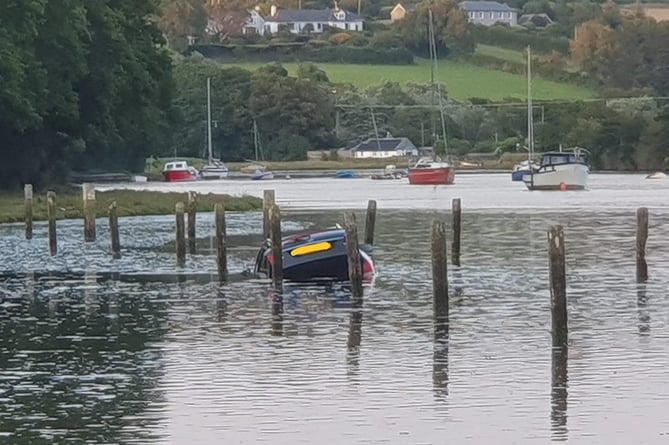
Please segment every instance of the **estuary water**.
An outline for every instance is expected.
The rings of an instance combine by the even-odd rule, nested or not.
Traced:
[[[669,181],[645,181],[642,175],[592,175],[588,192],[529,192],[505,175],[458,175],[455,186],[411,186],[403,181],[372,181],[367,178],[278,180],[255,182],[227,181],[175,185],[153,184],[112,185],[262,195],[262,189],[274,188],[282,211],[284,233],[339,223],[344,210],[353,210],[362,222],[368,199],[378,200],[374,257],[380,274],[365,289],[363,310],[351,309],[346,285],[286,285],[280,299],[263,279],[241,279],[219,286],[212,248],[212,213],[198,213],[198,250],[181,269],[175,263],[172,216],[120,218],[122,259],[111,260],[106,220],[98,219],[98,241],[84,245],[81,221],[58,221],[59,254],[49,258],[44,223],[36,223],[34,239],[25,241],[20,223],[0,226],[0,444],[100,443],[175,444],[265,443],[392,444],[498,443],[669,444],[669,255]],[[433,333],[429,236],[432,219],[449,220],[452,197],[463,198],[462,266],[449,266],[450,316],[448,338]],[[567,355],[552,355],[545,230],[556,223],[565,227],[569,313],[569,343]],[[237,277],[252,266],[261,238],[261,213],[228,213],[229,268]],[[650,234],[648,244],[649,282],[635,284],[635,211],[640,205],[650,208]]]

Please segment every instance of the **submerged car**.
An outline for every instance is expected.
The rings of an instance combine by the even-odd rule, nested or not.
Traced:
[[[345,233],[344,228],[336,227],[321,231],[303,233],[282,237],[283,278],[287,280],[301,282],[326,280],[331,281],[349,281]],[[272,277],[273,256],[270,240],[266,240],[261,247],[256,259],[255,272]],[[370,246],[363,245],[359,248],[364,281],[368,281],[372,279],[376,272],[373,261],[369,253],[372,250]]]

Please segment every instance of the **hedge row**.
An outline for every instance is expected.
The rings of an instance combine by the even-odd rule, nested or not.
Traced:
[[[472,35],[476,43],[486,44],[519,50],[523,50],[529,45],[534,52],[543,53],[549,53],[554,50],[565,55],[569,53],[569,39],[565,37],[561,37],[548,35],[545,31],[532,31],[521,27],[513,28],[506,26],[490,26],[492,27],[478,26]]]
[[[414,57],[410,51],[404,48],[379,48],[344,46],[339,46],[326,44],[317,48],[312,45],[297,44],[285,45],[268,44],[266,45],[196,45],[189,47],[188,52],[199,52],[205,57],[234,62],[243,61],[269,62],[273,61],[284,62],[297,62],[302,61],[348,63],[353,64],[372,64],[409,65],[414,63]]]

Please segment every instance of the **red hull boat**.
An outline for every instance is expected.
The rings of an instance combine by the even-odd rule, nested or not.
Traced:
[[[428,161],[420,160],[412,167],[408,169],[408,178],[410,184],[425,185],[446,185],[453,184],[455,175],[455,170],[449,163],[445,162]]]
[[[197,180],[198,171],[194,167],[188,166],[187,162],[183,161],[166,162],[162,173],[165,181],[170,182],[174,182],[193,181]]]

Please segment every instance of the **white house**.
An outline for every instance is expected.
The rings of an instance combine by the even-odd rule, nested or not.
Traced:
[[[458,4],[459,8],[467,12],[469,23],[491,26],[497,23],[505,23],[511,26],[517,26],[518,13],[517,10],[505,4],[494,1],[463,1]]]
[[[308,9],[303,10],[285,9],[280,9],[273,5],[269,16],[262,17],[257,11],[250,11],[250,17],[246,24],[246,28],[254,28],[258,34],[272,33],[276,33],[282,29],[285,29],[295,34],[302,33],[322,33],[327,26],[344,30],[357,31],[363,31],[363,18],[357,14],[340,9],[337,3],[335,3],[335,9],[329,9],[318,10]]]
[[[359,144],[351,149],[354,158],[385,158],[394,157],[417,156],[418,151],[414,144],[406,137],[399,138],[387,137],[385,138],[371,138]]]

